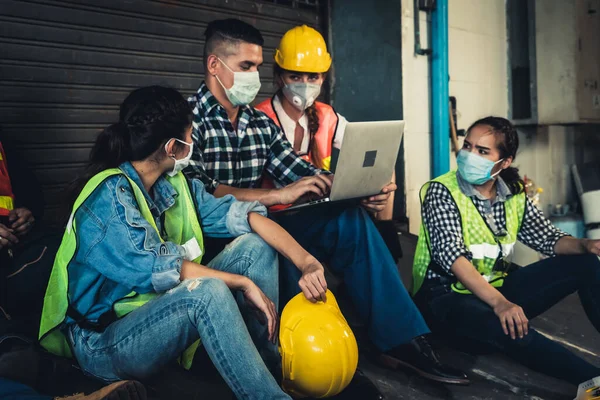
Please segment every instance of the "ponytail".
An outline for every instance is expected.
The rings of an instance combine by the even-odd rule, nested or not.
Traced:
[[[317,141],[313,139],[318,131],[320,126],[320,122],[317,109],[314,103],[305,110],[308,122],[308,127],[310,138],[309,147],[308,151],[312,162],[317,168],[322,169],[323,167],[322,158]]]
[[[499,175],[504,181],[510,189],[511,193],[515,194],[519,194],[524,191],[524,186],[525,188],[524,182],[520,176],[518,168],[514,167],[509,167],[502,170]]]
[[[122,122],[118,122],[109,126],[100,132],[92,149],[90,154],[90,158],[88,167],[98,171],[101,171],[105,169],[117,167],[124,162],[131,158],[130,136],[128,128],[126,124]]]
[[[91,150],[88,164],[82,174],[77,177],[74,181],[70,183],[67,189],[67,200],[64,204],[68,206],[63,212],[63,218],[68,219],[70,215],[72,206],[84,187],[91,178],[104,170],[117,167],[129,159],[131,153],[130,144],[130,137],[127,125],[121,122],[110,125],[99,133]]]

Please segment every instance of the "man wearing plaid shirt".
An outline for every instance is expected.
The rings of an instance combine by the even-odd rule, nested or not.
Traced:
[[[230,19],[211,22],[207,28],[204,56],[206,80],[189,100],[194,112],[193,128],[194,148],[191,166],[185,171],[188,177],[202,179],[208,190],[216,196],[233,195],[241,201],[259,201],[267,206],[293,203],[307,194],[325,195],[331,186],[332,175],[316,168],[296,155],[280,129],[263,113],[248,105],[257,93],[258,68],[263,62],[262,51],[263,39],[257,29],[241,21]],[[304,247],[315,257],[327,263],[336,274],[342,275],[354,305],[367,327],[370,339],[379,352],[380,360],[390,367],[407,367],[430,379],[450,383],[468,383],[463,373],[441,363],[426,339],[429,329],[404,287],[393,259],[366,210],[375,211],[383,209],[389,196],[397,187],[392,183],[385,187],[381,194],[364,200],[363,207],[343,208],[321,207],[278,218],[278,222]],[[281,268],[283,277],[282,304],[301,290],[310,301],[325,300],[326,285],[323,267],[295,265],[284,259]],[[277,189],[260,189],[263,174],[275,181]],[[360,398],[382,398],[374,392]]]

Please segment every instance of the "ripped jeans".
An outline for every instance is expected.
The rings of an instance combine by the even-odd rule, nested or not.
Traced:
[[[109,326],[101,333],[83,329],[75,324],[68,327],[68,336],[76,358],[85,372],[106,381],[147,378],[175,359],[189,346],[199,338],[216,367],[238,399],[291,399],[280,388],[269,370],[277,370],[281,360],[276,345],[268,341],[267,326],[261,324],[247,306],[241,293],[233,293],[222,280],[211,278],[201,278],[185,281]],[[209,263],[209,267],[226,272],[247,276],[278,306],[278,265],[276,252],[255,234],[246,234],[236,239]]]

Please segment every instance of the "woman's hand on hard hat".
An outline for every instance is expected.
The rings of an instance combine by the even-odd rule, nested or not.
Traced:
[[[326,302],[326,297],[327,285],[324,273],[324,268],[320,262],[311,256],[308,262],[303,266],[298,266],[302,272],[302,276],[299,282],[299,286],[307,299],[312,302],[321,301]]]
[[[369,212],[376,213],[384,210],[386,206],[391,193],[397,190],[397,186],[395,183],[391,182],[382,189],[381,193],[377,195],[364,198],[361,202],[362,204]]]
[[[303,196],[307,194],[313,194],[319,197],[324,197],[328,195],[333,181],[332,175],[319,174],[321,175],[310,176],[304,177],[278,190],[279,200],[279,204],[290,204],[294,203]]]
[[[521,306],[519,306],[505,299],[493,308],[494,312],[499,318],[505,334],[510,335],[512,339],[516,339],[517,335],[521,339],[528,334],[528,320]]]
[[[258,313],[259,319],[261,323],[265,323],[265,319],[268,326],[269,340],[275,343],[277,336],[277,322],[278,320],[277,313],[274,302],[269,299],[255,283],[248,279],[244,285],[242,291],[247,302],[249,303],[250,307],[255,309]]]
[[[325,301],[327,286],[324,275],[324,269],[317,259],[300,246],[296,240],[291,235],[275,222],[266,217],[256,213],[249,213],[248,220],[253,230],[267,243],[292,262],[302,273],[299,285],[307,299],[314,302],[320,300]]]

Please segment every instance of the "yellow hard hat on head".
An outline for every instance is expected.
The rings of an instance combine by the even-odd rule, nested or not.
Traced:
[[[340,310],[335,298],[331,292],[327,290],[327,302],[310,303],[301,292],[291,299],[285,307],[281,315],[280,330],[280,352],[282,357],[283,389],[291,395],[297,398],[307,397],[322,398],[333,396],[341,392],[352,380],[358,364],[358,346],[354,335]]]
[[[331,57],[327,50],[324,38],[318,31],[306,25],[302,25],[293,28],[287,31],[282,38],[275,52],[275,62],[282,68],[286,70],[311,73],[323,73],[328,71],[331,65]]]

